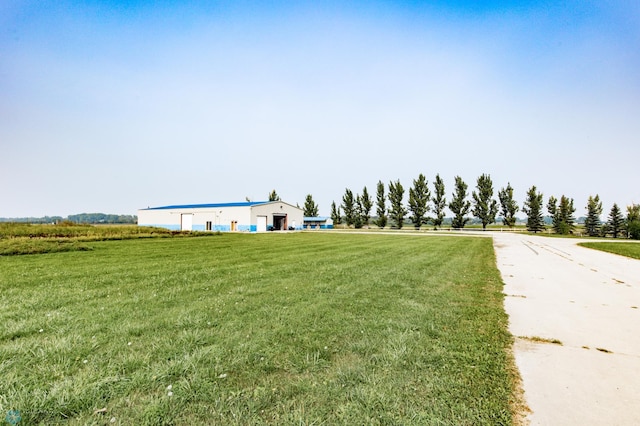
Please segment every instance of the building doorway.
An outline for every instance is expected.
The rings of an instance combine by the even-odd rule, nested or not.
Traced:
[[[267,230],[267,216],[258,216],[257,219],[257,232],[266,232]]]
[[[287,215],[285,214],[279,215],[281,214],[275,215],[274,213],[273,220],[273,226],[274,230],[286,230],[287,228]]]
[[[193,221],[193,214],[181,214],[181,231],[192,231]]]

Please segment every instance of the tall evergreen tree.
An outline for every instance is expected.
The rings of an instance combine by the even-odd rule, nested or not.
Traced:
[[[434,228],[442,227],[443,220],[445,215],[444,211],[446,207],[445,186],[443,181],[437,173],[434,183],[434,195],[432,199],[434,206],[434,216],[433,220]]]
[[[522,211],[528,216],[527,221],[527,231],[536,233],[543,231],[545,228],[542,211],[543,205],[543,194],[538,192],[534,184],[528,191],[526,199]]]
[[[275,189],[269,193],[269,201],[280,201],[280,197],[277,193]]]
[[[471,205],[470,201],[466,200],[468,187],[461,177],[457,176],[455,178],[455,191],[452,195],[453,197],[448,207],[454,215],[452,222],[452,227],[456,229],[462,229],[470,219],[466,216],[468,213]]]
[[[424,175],[420,174],[417,180],[413,180],[413,187],[409,189],[409,209],[412,213],[411,219],[416,229],[420,229],[423,223],[427,221],[426,215],[429,210],[430,191],[428,188],[428,183]]]
[[[383,228],[387,225],[386,207],[385,184],[380,180],[377,184],[377,195],[376,208],[377,218],[374,224],[380,228]]]
[[[356,194],[355,208],[354,215],[354,220],[353,224],[356,229],[359,229],[363,227],[363,208],[362,197],[358,194]]]
[[[484,231],[487,225],[495,222],[495,218],[498,210],[496,200],[492,198],[493,196],[493,185],[490,176],[491,175],[483,174],[477,179],[477,191],[472,191],[473,205],[472,214],[481,221]]]
[[[640,204],[633,204],[627,207],[627,211],[626,226],[628,237],[632,239],[639,240],[640,238]]]
[[[313,199],[312,194],[307,194],[303,210],[303,215],[306,217],[317,217],[318,215],[318,206]]]
[[[334,225],[338,225],[341,224],[342,219],[341,218],[340,206],[336,206],[335,201],[332,201],[331,208],[331,218]]]
[[[563,195],[560,200],[559,207],[560,212],[562,216],[563,220],[566,225],[564,232],[572,234],[574,232],[576,219],[574,215],[576,210],[574,206],[574,200]]]
[[[388,196],[390,204],[389,216],[394,222],[396,227],[400,230],[403,226],[404,218],[407,212],[403,205],[404,189],[402,185],[398,179],[396,182],[389,182],[389,192]]]
[[[510,227],[510,228],[515,226],[516,219],[515,215],[519,209],[518,205],[514,199],[513,192],[514,191],[509,182],[507,187],[500,190],[498,194],[501,206],[501,212],[503,223],[506,226]]]
[[[609,230],[613,237],[614,238],[618,238],[623,229],[624,225],[624,218],[621,210],[615,202],[609,214],[607,225],[608,223]]]
[[[599,195],[594,196],[596,197],[589,196],[587,206],[587,216],[585,222],[585,230],[588,236],[596,236],[600,235],[601,222],[600,217],[602,213],[602,203],[599,198]]]
[[[363,225],[368,227],[369,225],[370,215],[373,204],[371,197],[368,192],[366,185],[363,189],[363,192],[361,196],[361,213]]]
[[[550,196],[547,205],[547,211],[552,219],[552,227],[556,233],[558,233],[559,227],[559,219],[557,203],[558,201],[555,196]]]
[[[575,228],[575,217],[573,216],[575,209],[573,206],[573,200],[563,195],[562,195],[559,201],[553,196],[550,197],[547,205],[547,209],[552,218],[554,232],[565,235],[573,232]]]
[[[356,205],[356,201],[351,190],[347,188],[343,197],[342,209],[344,213],[345,223],[348,227],[354,224],[355,220],[357,206]]]

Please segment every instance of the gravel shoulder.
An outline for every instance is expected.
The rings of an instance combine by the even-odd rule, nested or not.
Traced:
[[[510,331],[515,337],[514,352],[516,363],[522,377],[525,399],[531,411],[527,417],[531,425],[583,425],[587,424],[632,425],[640,424],[640,261],[577,246],[583,240],[550,238],[497,232],[492,234],[499,268],[505,284],[505,309],[510,318]]]

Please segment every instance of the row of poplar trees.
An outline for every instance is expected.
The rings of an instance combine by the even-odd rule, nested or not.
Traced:
[[[441,227],[445,217],[445,210],[447,206],[453,214],[451,226],[457,229],[463,228],[471,219],[468,215],[470,213],[479,219],[485,229],[488,224],[494,223],[499,208],[497,201],[493,199],[493,184],[490,176],[485,174],[478,177],[476,190],[471,193],[472,201],[468,200],[468,186],[459,176],[455,176],[455,187],[449,204],[446,199],[444,182],[438,173],[435,178],[432,192],[424,175],[420,174],[409,189],[409,198],[406,207],[403,202],[405,189],[399,180],[391,181],[386,187],[382,181],[378,181],[375,205],[377,214],[373,223],[380,228],[390,225],[399,229],[403,227],[407,215],[417,230],[424,225],[431,225],[435,228]],[[374,204],[365,186],[361,194],[355,194],[347,188],[339,206],[333,201],[331,208],[331,216],[335,225],[343,222],[348,226],[361,227],[369,224],[371,210]],[[500,211],[505,225],[513,227],[516,220],[515,215],[518,210],[517,204],[513,198],[513,189],[510,184],[499,191]]]
[[[445,207],[452,212],[451,228],[462,229],[470,220],[469,213],[478,219],[484,230],[489,224],[494,223],[499,212],[504,226],[515,227],[516,217],[519,207],[514,198],[514,190],[510,184],[498,191],[498,200],[493,198],[494,191],[491,176],[486,173],[477,178],[475,190],[471,192],[471,200],[468,199],[468,186],[460,176],[456,176],[451,200],[447,203],[444,183],[438,173],[435,178],[432,192],[424,175],[420,174],[409,190],[408,206],[403,203],[405,189],[399,180],[389,182],[387,187],[381,180],[377,184],[377,190],[375,203],[365,186],[360,195],[347,188],[342,198],[342,202],[339,206],[333,201],[331,207],[331,217],[334,224],[344,224],[358,228],[369,225],[371,218],[371,211],[375,204],[376,212],[373,224],[381,228],[390,225],[398,229],[402,228],[408,214],[415,228],[419,229],[424,225],[431,225],[435,228],[441,227],[445,217]],[[627,208],[626,219],[620,208],[614,203],[606,222],[601,222],[602,204],[598,195],[589,197],[584,228],[586,233],[591,236],[601,236],[612,235],[615,239],[622,235],[640,240],[640,205],[632,205]],[[549,197],[546,207],[554,232],[561,234],[573,233],[576,228],[575,210],[572,199],[562,195],[559,200],[553,196]],[[536,233],[547,229],[543,212],[543,195],[533,185],[528,191],[522,210],[527,216],[527,230]],[[317,208],[311,196],[307,195],[305,206],[305,216],[317,216]]]

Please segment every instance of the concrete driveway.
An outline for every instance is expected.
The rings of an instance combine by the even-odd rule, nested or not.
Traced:
[[[531,425],[640,425],[640,261],[577,246],[580,240],[552,238],[508,233],[493,233],[498,265],[505,283],[505,309],[510,318],[510,331],[516,338],[514,349],[516,362],[522,377],[526,401],[531,411],[528,417]]]

